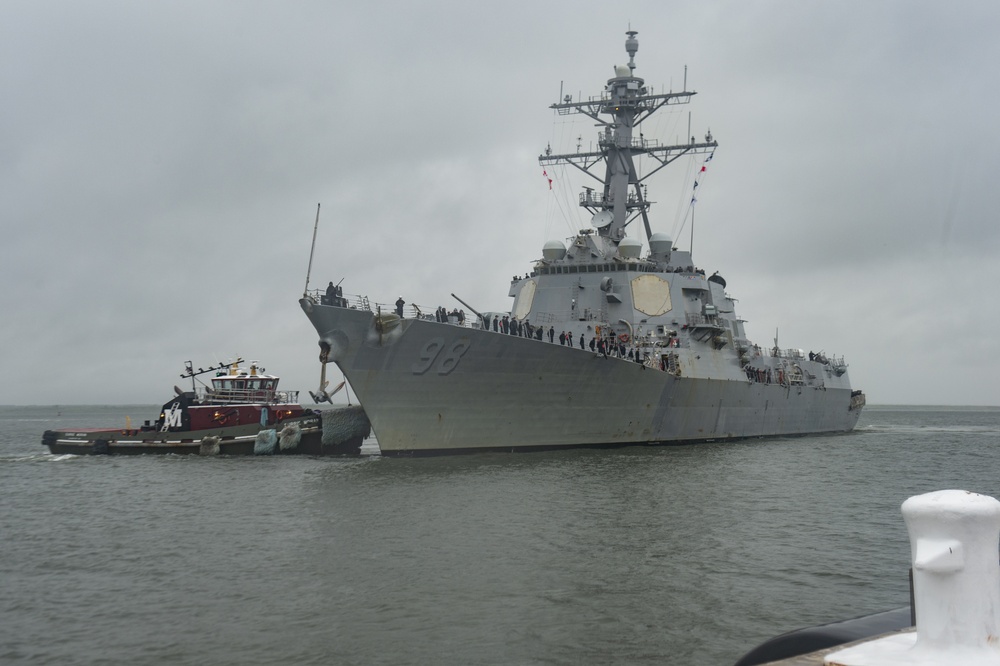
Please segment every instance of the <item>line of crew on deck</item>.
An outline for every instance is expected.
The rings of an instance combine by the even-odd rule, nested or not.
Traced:
[[[483,323],[483,328],[489,331],[491,326],[494,332],[542,340],[546,331],[543,326],[534,326],[527,320],[522,321],[514,317],[494,315],[492,319],[486,318]],[[553,333],[550,326],[549,335],[551,342]]]
[[[464,326],[466,317],[463,309],[454,309],[449,313],[446,308],[442,306],[437,308],[435,311],[435,320],[439,323],[450,323],[453,319],[459,326]]]
[[[764,383],[768,384],[773,383],[773,379],[772,370],[769,368],[756,368],[748,364],[745,368],[745,370],[748,380],[759,383]]]
[[[495,315],[491,318],[485,318],[483,328],[494,332],[541,340],[547,335],[550,343],[554,343],[557,336],[554,327],[534,326],[527,320],[521,321],[515,317]],[[609,329],[602,335],[599,327],[596,335],[590,338],[589,347],[592,352],[608,357],[613,357],[643,362],[642,355],[636,347],[626,344],[625,339],[616,338],[614,331]],[[581,332],[578,339],[574,339],[574,334],[570,331],[561,331],[558,336],[560,346],[577,346],[584,351],[588,346],[585,334]]]

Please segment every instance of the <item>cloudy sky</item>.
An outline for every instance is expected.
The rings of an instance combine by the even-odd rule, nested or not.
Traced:
[[[777,327],[781,345],[846,356],[854,384],[874,403],[1000,405],[1000,224],[1000,127],[995,118],[1000,102],[1000,5],[991,2],[863,1],[546,2],[145,2],[5,0],[0,7],[0,352],[5,373],[0,404],[159,403],[168,398],[186,359],[203,366],[238,355],[260,360],[290,388],[310,389],[318,383],[316,335],[296,302],[304,288],[317,203],[323,203],[311,285],[342,280],[346,293],[452,308],[451,291],[482,310],[509,309],[508,279],[529,270],[545,241],[587,226],[587,216],[572,205],[583,179],[569,170],[549,168],[555,184],[550,192],[536,158],[548,143],[562,153],[593,142],[594,124],[552,114],[562,81],[566,93],[598,94],[624,55],[625,29],[639,30],[638,74],[659,91],[687,87],[700,94],[643,131],[672,142],[692,133],[711,131],[721,145],[699,190],[694,245],[696,264],[724,275],[753,339],[769,346]],[[652,180],[653,227],[689,243],[690,164],[681,161]]]

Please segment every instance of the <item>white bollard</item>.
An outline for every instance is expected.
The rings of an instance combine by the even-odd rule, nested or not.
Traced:
[[[912,497],[903,503],[902,510],[911,544],[916,631],[874,640],[827,655],[824,663],[839,666],[1000,666],[1000,562],[997,557],[1000,540],[1000,501],[988,496],[959,490],[943,490]]]

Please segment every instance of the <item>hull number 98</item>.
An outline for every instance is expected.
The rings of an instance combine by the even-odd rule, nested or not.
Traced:
[[[469,348],[471,343],[464,337],[447,344],[442,337],[436,337],[429,340],[419,352],[419,360],[411,366],[413,374],[420,375],[425,373],[436,365],[436,372],[440,375],[448,375],[458,364],[460,359]]]

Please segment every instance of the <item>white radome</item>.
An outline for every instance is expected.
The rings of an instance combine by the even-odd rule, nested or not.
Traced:
[[[637,258],[640,256],[642,249],[642,244],[639,240],[631,238],[624,238],[619,244],[618,249],[621,256],[628,258]]]
[[[655,255],[664,255],[670,253],[672,246],[672,239],[666,234],[661,232],[657,232],[652,234],[649,240],[650,252]]]
[[[567,250],[563,242],[556,240],[550,240],[544,244],[542,252],[545,260],[550,261],[554,261],[562,259],[565,255]]]

